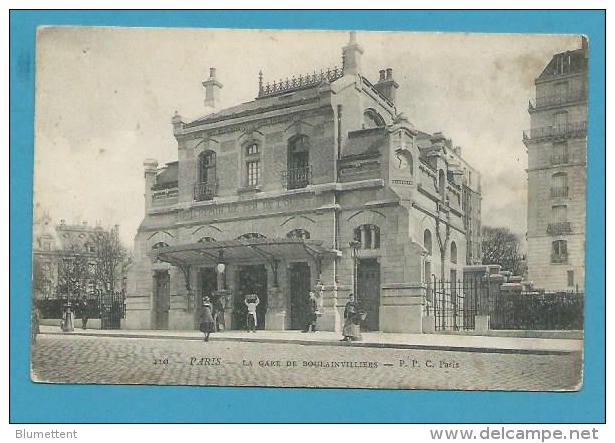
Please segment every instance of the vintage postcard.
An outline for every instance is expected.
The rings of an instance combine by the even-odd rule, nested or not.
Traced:
[[[37,32],[36,73],[31,378],[43,383],[558,391],[580,390],[583,382],[583,337],[588,56],[592,44],[582,35],[235,30],[91,27],[41,27]]]

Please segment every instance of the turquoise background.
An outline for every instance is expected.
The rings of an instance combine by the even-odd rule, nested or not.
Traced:
[[[605,52],[605,13],[601,11],[314,11],[299,12],[279,11],[134,11],[12,11],[10,15],[10,365],[10,418],[12,423],[205,422],[411,422],[424,423],[549,422],[574,423],[605,422]],[[483,32],[502,33],[571,33],[588,35],[590,43],[590,72],[587,222],[585,379],[583,389],[576,393],[537,393],[304,389],[62,385],[33,384],[29,379],[29,345],[31,250],[35,27],[43,25],[76,25],[166,27],[283,28]]]

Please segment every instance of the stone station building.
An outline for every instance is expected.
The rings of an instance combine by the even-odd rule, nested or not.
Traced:
[[[159,167],[155,160],[145,161],[145,215],[135,239],[134,263],[128,276],[126,329],[197,329],[201,297],[208,295],[223,301],[226,329],[242,329],[245,325],[244,295],[251,293],[259,294],[258,328],[280,330],[303,328],[308,291],[313,288],[320,296],[319,329],[341,331],[344,306],[353,287],[366,314],[365,329],[389,332],[420,332],[427,287],[432,275],[461,280],[464,265],[480,261],[480,176],[461,156],[461,149],[440,133],[430,134],[417,130],[396,107],[397,84],[391,68],[380,70],[378,82],[372,83],[361,72],[362,49],[353,32],[343,51],[343,67],[323,70],[276,83],[265,83],[260,73],[257,99],[223,110],[214,110],[222,87],[214,68],[205,82],[205,105],[213,111],[189,123],[176,113],[171,122],[178,145],[178,160]]]

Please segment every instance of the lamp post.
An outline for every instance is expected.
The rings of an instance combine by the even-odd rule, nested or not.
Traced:
[[[353,240],[348,243],[351,249],[351,255],[353,262],[353,293],[356,301],[359,302],[357,290],[357,262],[358,250],[362,243],[356,240]]]
[[[224,273],[226,268],[226,264],[224,261],[223,250],[221,249],[218,256],[218,262],[216,266],[217,276],[217,290],[220,291],[226,290],[225,289]]]

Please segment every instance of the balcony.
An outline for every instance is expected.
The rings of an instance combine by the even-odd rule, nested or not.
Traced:
[[[551,190],[551,197],[553,198],[564,197],[568,197],[569,192],[567,191],[569,190],[568,186],[560,186],[558,187],[552,187]]]
[[[298,189],[303,188],[310,184],[312,179],[312,171],[311,166],[307,166],[303,167],[297,168],[287,170],[282,173],[282,183],[285,188],[289,190],[294,189]]]
[[[567,253],[561,254],[553,254],[552,252],[551,257],[551,263],[556,264],[563,264],[568,263],[568,257]]]
[[[201,182],[203,183],[197,183],[194,187],[194,201],[201,201],[212,200],[216,194],[217,190],[217,183]]]
[[[554,223],[549,223],[547,227],[547,234],[554,235],[554,236],[561,235],[570,234],[572,231],[570,222],[558,222]]]
[[[550,95],[536,98],[534,101],[530,100],[528,109],[530,112],[551,107],[555,107],[577,102],[584,101],[587,99],[587,90],[579,90],[577,91],[571,91],[567,93]]]
[[[178,196],[178,187],[171,187],[173,188],[160,189],[156,190],[152,189],[152,205],[157,206],[164,206],[170,204],[176,203]]]
[[[527,130],[523,132],[523,143],[540,141],[552,138],[557,138],[561,139],[586,137],[586,129],[587,125],[585,121],[578,122],[545,127],[535,128]]]
[[[551,157],[551,165],[557,165],[568,164],[569,161],[567,153],[562,153],[558,154],[553,154]]]

